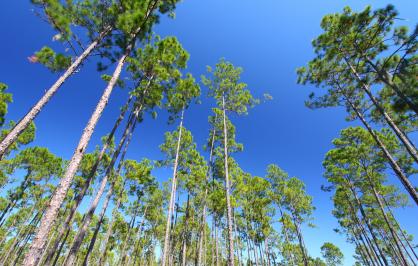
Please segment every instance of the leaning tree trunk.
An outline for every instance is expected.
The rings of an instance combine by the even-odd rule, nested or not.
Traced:
[[[418,153],[416,148],[410,140],[406,135],[393,121],[393,120],[385,110],[374,96],[371,91],[368,85],[364,83],[359,75],[355,69],[347,59],[344,59],[350,68],[352,73],[360,84],[365,93],[366,93],[375,106],[382,115],[387,123],[397,136],[404,145],[406,149],[413,159],[418,163]]]
[[[351,215],[355,223],[355,224],[360,232],[359,235],[362,241],[364,242],[362,235],[364,236],[365,241],[366,241],[373,258],[376,263],[376,264],[383,265],[383,263],[380,258],[380,256],[375,246],[377,243],[374,243],[375,245],[373,245],[373,242],[370,239],[363,224],[358,217],[356,213],[356,211],[351,201],[348,201],[351,213]],[[347,192],[345,193],[348,199],[350,198],[348,193]]]
[[[228,266],[234,266],[234,238],[233,234],[232,215],[232,211],[230,195],[230,189],[231,191],[230,185],[228,165],[228,147],[227,142],[228,138],[227,133],[226,118],[225,101],[225,97],[223,94],[222,100],[223,110],[224,142],[224,150],[225,184],[226,201],[227,207],[227,216],[228,238],[229,245],[228,250]]]
[[[4,156],[10,146],[15,142],[18,137],[28,126],[35,118],[54,95],[65,81],[81,66],[84,61],[91,53],[97,46],[104,37],[111,32],[111,28],[109,27],[99,34],[98,38],[89,45],[80,56],[79,55],[76,59],[64,73],[46,92],[42,97],[26,114],[12,129],[3,139],[0,144],[0,159]]]
[[[129,45],[124,53],[119,60],[115,70],[97,106],[84,130],[77,147],[70,161],[66,171],[57,188],[42,219],[39,227],[24,260],[24,265],[29,266],[36,266],[42,254],[47,238],[48,233],[55,222],[57,217],[58,211],[61,206],[70,187],[75,174],[79,167],[80,163],[96,125],[104,110],[108,102],[110,95],[118,80],[126,59],[130,53],[133,45]]]
[[[143,217],[141,222],[139,226],[138,227],[138,231],[136,235],[136,240],[133,249],[134,254],[135,252],[135,259],[137,255],[135,251],[139,249],[139,244],[143,229],[147,213],[148,205],[147,205],[142,216]],[[127,265],[131,265],[131,260],[132,256],[129,256],[128,260]],[[103,254],[102,252],[102,257],[105,257],[106,248],[106,246]],[[103,263],[99,263],[98,265],[104,265],[105,260]],[[134,264],[135,266],[135,263]]]
[[[166,227],[164,241],[164,246],[162,256],[162,266],[166,266],[170,243],[170,235],[171,221],[171,217],[173,213],[174,205],[174,201],[176,194],[177,172],[178,163],[182,132],[184,115],[184,107],[181,114],[178,138],[177,143],[175,160],[173,170],[172,185],[170,197],[169,206],[167,217]]]
[[[87,232],[88,227],[90,224],[93,216],[98,204],[107,184],[108,178],[112,175],[113,167],[119,155],[124,144],[125,148],[120,159],[118,169],[115,175],[118,175],[121,169],[123,161],[133,133],[136,123],[139,111],[138,108],[130,118],[128,122],[122,137],[114,154],[100,185],[100,187],[95,197],[92,201],[90,205],[89,209],[83,220],[83,224],[74,239],[64,264],[71,266],[74,262],[78,251]],[[107,204],[112,194],[113,186],[112,182],[106,197]]]
[[[77,209],[81,203],[99,167],[101,161],[106,151],[110,144],[117,129],[124,118],[127,110],[133,97],[129,96],[128,100],[122,110],[113,127],[95,162],[95,163],[91,169],[87,178],[85,181],[81,190],[77,195],[74,203],[71,207],[70,212],[63,224],[60,228],[58,235],[62,236],[69,229],[72,222]],[[53,247],[47,251],[48,253],[47,257],[45,261],[45,265],[49,264],[53,258],[58,248],[61,241],[65,241],[65,239],[57,238],[54,243]]]
[[[360,111],[347,95],[343,95],[350,106],[354,111],[363,124],[367,129],[371,135],[382,151],[384,155],[388,160],[391,167],[397,176],[417,205],[418,205],[418,194],[413,185],[405,175],[400,167],[396,161],[392,156],[384,144],[374,130],[373,130]]]
[[[393,90],[409,107],[412,110],[418,115],[418,105],[411,101],[402,91],[398,86],[397,84],[393,82],[392,78],[389,72],[380,68],[367,57],[366,58],[366,62],[369,63],[376,72],[380,80],[383,82]]]
[[[389,264],[383,252],[378,243],[378,241],[372,226],[370,223],[370,222],[361,202],[357,195],[357,194],[353,186],[349,180],[347,180],[347,184],[349,187],[349,188],[353,194],[354,197],[364,221],[372,237],[374,242],[385,265],[388,266]]]
[[[410,242],[408,238],[400,225],[396,219],[388,203],[384,197],[382,197],[383,200],[389,212],[392,217],[393,221],[394,220],[396,225],[398,229],[401,233],[404,240],[407,244],[407,245],[412,252],[416,260],[418,261],[418,256],[415,251],[414,248]]]
[[[114,187],[113,182],[106,195],[105,200],[103,204],[102,209],[99,215],[99,220],[96,226],[94,231],[93,236],[90,242],[85,256],[83,261],[83,265],[88,265],[88,260],[89,256],[93,250],[98,234],[102,224],[103,224],[105,213],[106,211],[112,195]]]
[[[378,204],[383,216],[386,223],[392,236],[394,243],[395,241],[396,248],[399,252],[400,258],[401,256],[402,262],[406,265],[408,265],[407,260],[405,257],[403,252],[398,241],[399,238],[398,238],[397,234],[394,229],[392,224],[389,220],[385,210],[379,193],[377,192],[375,187],[369,174],[366,171],[366,175],[370,184],[374,196]]]

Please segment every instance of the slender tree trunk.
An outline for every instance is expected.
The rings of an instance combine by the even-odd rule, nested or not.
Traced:
[[[357,212],[351,201],[352,200],[348,200],[348,204],[350,208],[352,219],[354,220],[354,224],[358,227],[360,232],[359,235],[364,243],[362,236],[362,233],[368,245],[375,261],[379,263],[379,265],[383,265],[382,261],[381,261],[379,256],[380,256],[372,242],[369,238],[365,228],[363,224],[360,220],[357,215]],[[352,199],[351,198],[347,192],[345,192],[347,199],[350,199]]]
[[[79,55],[71,65],[64,73],[46,92],[41,98],[26,114],[12,129],[3,139],[0,144],[0,160],[6,153],[8,148],[15,142],[18,137],[28,126],[35,118],[54,95],[65,81],[81,66],[84,61],[91,53],[97,46],[104,37],[111,32],[111,28],[109,27],[99,34],[98,38],[89,45],[80,56]]]
[[[202,221],[200,229],[199,252],[198,250],[198,266],[201,266],[202,264],[203,242],[203,240],[202,236],[205,236],[206,215],[206,199],[208,191],[207,187],[206,186],[203,206]],[[213,127],[212,135],[212,139],[211,139],[209,159],[208,176],[206,183],[208,184],[212,176],[213,151],[214,143],[216,129],[214,128]]]
[[[99,215],[99,220],[94,231],[93,237],[92,238],[90,242],[85,256],[83,261],[83,265],[87,265],[88,263],[88,259],[90,255],[93,250],[98,234],[102,224],[103,224],[105,213],[106,211],[112,195],[113,193],[114,184],[112,183],[108,191],[103,204],[102,209]]]
[[[60,228],[58,235],[64,235],[65,231],[66,233],[70,227],[77,209],[81,203],[92,181],[95,176],[98,169],[101,161],[113,138],[115,134],[117,129],[125,116],[126,112],[129,108],[130,103],[133,98],[131,95],[123,108],[113,127],[94,164],[91,169],[87,178],[85,181],[81,190],[77,195],[72,206],[71,207],[70,212],[63,224]],[[48,255],[45,262],[45,265],[49,265],[50,262],[54,256],[60,243],[61,239],[60,237],[54,242],[54,246],[48,251]],[[65,237],[63,241],[66,239]]]
[[[360,111],[350,99],[346,94],[345,96],[346,100],[355,112],[357,116],[361,121],[367,129],[382,151],[385,156],[388,160],[393,170],[397,176],[417,205],[418,205],[418,194],[414,187],[407,177],[406,177],[401,168],[396,161],[392,156],[384,144],[380,139],[376,133],[371,127],[366,120],[363,115]]]
[[[385,70],[381,69],[373,62],[367,57],[366,56],[366,61],[376,72],[380,80],[393,89],[393,90],[411,109],[412,110],[418,115],[418,106],[407,97],[398,86],[394,83],[390,74]]]
[[[215,221],[215,250],[216,258],[215,256],[216,266],[219,266],[220,261],[219,256],[219,246],[218,235],[216,223]]]
[[[380,197],[380,194],[377,192],[375,187],[369,174],[366,169],[366,175],[367,177],[373,192],[373,194],[378,204],[383,216],[386,223],[392,236],[394,242],[399,253],[400,257],[402,261],[405,265],[408,265],[407,261],[403,253],[399,243],[397,234],[394,229],[392,224],[389,220]]]
[[[353,237],[356,248],[360,254],[361,258],[363,262],[366,266],[370,266],[370,264],[368,256],[365,254],[363,249],[364,249],[358,241],[357,236],[353,235],[355,236]]]
[[[8,203],[2,212],[0,219],[1,222],[0,227],[0,229],[5,220],[3,220],[8,212],[12,210],[16,205],[19,200],[20,199],[21,199],[26,189],[29,185],[29,184],[31,173],[29,169],[28,172],[25,176],[24,180],[21,183],[18,188],[16,188],[14,193],[12,193],[9,200],[8,199]]]
[[[305,246],[302,234],[300,229],[299,224],[294,214],[292,214],[293,218],[293,222],[295,226],[296,230],[297,237],[299,242],[299,245],[301,250],[303,261],[305,266],[308,266],[309,261]]]
[[[384,197],[382,197],[385,204],[392,218],[395,222],[395,223],[398,228],[398,229],[401,233],[404,240],[407,244],[409,248],[412,252],[416,260],[418,261],[418,255],[416,254],[414,249],[408,238],[405,234],[403,230],[395,217],[388,203]],[[411,258],[412,262],[413,261],[415,260]],[[401,242],[402,244],[402,241]]]
[[[259,258],[257,252],[255,243],[253,239],[251,238],[250,237],[250,242],[252,245],[252,249],[253,251],[256,264],[256,266],[259,266],[260,265]]]
[[[186,214],[184,227],[183,232],[183,237],[182,256],[182,266],[186,266],[186,257],[187,251],[188,233],[188,222],[189,216],[190,198],[190,193],[188,193],[187,199]]]
[[[365,241],[362,235],[361,229],[358,228],[360,226],[357,224],[353,224],[355,228],[353,228],[353,233],[354,237],[359,239],[361,243],[359,243],[359,246],[364,249],[366,254],[369,259],[369,260],[372,265],[372,266],[376,266],[376,262],[374,260],[374,256],[372,256],[370,252],[373,252],[368,248],[367,244],[368,245]],[[356,230],[360,231],[358,232],[354,231]]]
[[[8,262],[10,255],[11,255],[15,252],[14,251],[19,244],[19,240],[20,242],[23,234],[24,238],[27,236],[25,234],[28,229],[28,228],[37,218],[39,214],[38,212],[29,223],[30,224],[25,225],[23,224],[20,228],[16,235],[13,239],[13,241],[8,249],[2,250],[3,252],[2,256],[0,260],[0,265],[4,265]]]
[[[136,253],[136,250],[138,250],[141,236],[142,234],[143,228],[145,221],[148,208],[148,206],[146,206],[144,212],[142,216],[143,216],[142,220],[139,226],[138,225],[138,230],[135,243],[134,246],[133,251],[135,254],[135,259],[137,255]],[[130,256],[126,265],[130,265],[130,263],[132,256]],[[100,263],[97,265],[104,265],[104,263]],[[105,253],[101,253],[103,254],[102,256],[103,258]],[[135,261],[134,264],[132,265],[135,265]],[[106,253],[106,248],[105,251]]]
[[[269,253],[270,255],[268,244],[268,240],[269,239],[265,238],[265,244],[264,242],[265,250],[265,256],[267,259],[267,266],[270,266],[271,264],[270,260],[270,256]]]
[[[281,206],[279,204],[279,210],[281,218],[282,227],[284,228],[284,232],[285,238],[286,243],[290,243],[290,238],[288,234],[288,230],[287,232],[286,227],[284,220],[283,221],[284,216],[283,211]],[[294,258],[292,253],[288,255],[290,256],[289,257],[291,261],[292,265],[296,265],[295,262]]]
[[[368,228],[370,233],[382,259],[385,265],[387,266],[389,265],[387,260],[378,243],[378,240],[374,232],[373,228],[370,223],[361,203],[357,195],[357,194],[349,180],[347,180],[349,187],[352,192],[361,214],[362,214],[364,222],[366,223],[367,228]]]
[[[378,110],[383,116],[385,120],[400,140],[404,145],[408,152],[418,164],[418,153],[416,148],[407,136],[393,121],[393,120],[373,95],[368,85],[364,83],[359,75],[355,69],[347,59],[344,59],[350,68],[353,74],[361,85],[364,92],[368,95],[370,99]]]
[[[124,159],[126,153],[132,137],[133,131],[134,131],[138,115],[139,109],[137,108],[133,113],[128,122],[122,137],[116,150],[108,167],[105,175],[102,180],[100,187],[95,197],[92,201],[90,205],[89,210],[83,220],[83,224],[75,237],[72,245],[71,246],[69,254],[68,254],[64,264],[71,266],[75,261],[75,257],[81,245],[86,233],[98,204],[107,184],[108,178],[112,175],[113,167],[124,144],[125,148],[120,159],[116,175],[119,175]],[[104,214],[113,192],[113,181],[107,193],[105,202],[102,210]]]
[[[120,261],[120,265],[128,265],[125,263],[127,254],[126,249],[127,245],[130,241],[130,233],[135,224],[136,212],[135,212],[131,218],[126,236],[123,242],[123,244],[121,248],[119,260]]]
[[[57,217],[58,211],[61,206],[70,187],[74,176],[78,168],[87,146],[92,135],[95,127],[108,102],[111,93],[116,84],[121,72],[126,59],[129,55],[133,45],[129,45],[125,52],[119,60],[116,68],[97,106],[84,130],[77,147],[63,177],[50,202],[45,214],[42,218],[40,226],[37,231],[37,232],[28,252],[25,257],[24,262],[25,266],[33,266],[37,265],[43,251],[47,239],[47,235],[51,228],[55,223]]]
[[[235,261],[234,260],[234,240],[232,220],[232,211],[230,195],[230,185],[228,165],[228,148],[227,141],[228,139],[227,132],[225,102],[225,97],[224,94],[222,98],[223,111],[223,115],[224,137],[224,154],[225,176],[225,191],[226,195],[227,213],[228,240],[229,244],[228,249],[228,266],[234,266]]]
[[[101,255],[99,258],[99,263],[96,265],[105,265],[106,260],[107,256],[107,248],[108,242],[110,237],[113,232],[113,228],[114,222],[116,218],[116,214],[120,206],[121,202],[121,197],[119,197],[117,202],[113,210],[112,215],[111,221],[109,222],[105,237],[104,238],[101,243],[102,249]]]
[[[177,172],[178,163],[179,155],[181,140],[183,123],[184,115],[184,107],[181,114],[181,117],[179,129],[179,133],[177,143],[176,153],[173,172],[172,183],[172,187],[171,191],[169,204],[169,208],[167,216],[166,228],[164,242],[164,246],[162,256],[162,266],[166,266],[167,258],[169,252],[170,240],[171,217],[173,212],[174,205],[174,201],[176,194]]]

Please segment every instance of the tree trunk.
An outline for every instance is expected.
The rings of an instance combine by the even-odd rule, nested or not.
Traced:
[[[418,261],[418,256],[415,251],[407,236],[406,236],[404,232],[394,215],[388,203],[384,197],[382,197],[387,209],[392,217],[392,218],[395,222],[396,225],[401,233],[404,240],[407,244],[409,248],[412,252],[416,260]],[[414,259],[410,259],[413,261],[414,261]],[[402,241],[401,242],[402,244]]]
[[[111,186],[108,191],[100,213],[99,216],[99,220],[94,231],[93,237],[92,238],[89,244],[88,249],[83,261],[83,265],[88,265],[88,260],[89,256],[93,250],[97,237],[98,234],[102,224],[103,224],[105,213],[106,211],[112,195],[113,193],[113,184],[112,182]]]
[[[12,129],[3,139],[0,144],[0,160],[6,153],[8,148],[15,142],[18,137],[28,126],[35,118],[54,95],[65,81],[81,66],[83,62],[91,53],[97,46],[104,37],[111,32],[111,28],[109,27],[99,34],[98,38],[89,45],[80,56],[79,55],[71,65],[64,73],[46,92],[41,98],[26,114]]]
[[[392,236],[392,237],[403,263],[406,265],[408,265],[407,261],[403,253],[399,243],[397,234],[394,229],[393,226],[389,220],[385,211],[384,208],[383,204],[381,200],[380,195],[376,190],[376,189],[369,174],[366,169],[366,175],[367,177],[373,192],[373,194],[378,204],[383,216],[386,223]]]
[[[418,194],[414,187],[407,177],[406,177],[401,168],[392,156],[384,144],[368,123],[358,108],[354,104],[347,95],[344,95],[347,101],[358,117],[367,129],[382,151],[385,156],[388,160],[391,167],[395,173],[399,178],[399,179],[415,202],[418,206]]]
[[[129,55],[133,45],[129,45],[125,52],[119,60],[116,68],[111,79],[108,84],[97,106],[84,130],[77,147],[71,159],[64,175],[50,202],[45,214],[42,218],[40,226],[37,231],[37,232],[28,252],[25,257],[24,262],[25,266],[33,266],[37,265],[47,240],[47,235],[51,228],[55,223],[59,209],[70,187],[75,174],[78,169],[80,163],[95,127],[108,102],[111,93],[116,84],[121,72],[126,59]]]
[[[133,252],[135,252],[138,250],[139,246],[138,246],[139,244],[143,229],[144,224],[145,222],[148,206],[146,206],[143,214],[143,218],[139,226],[138,225],[138,230],[136,238],[136,243],[135,241]],[[130,265],[130,263],[132,256],[130,256],[126,265]],[[104,265],[104,261],[103,263],[99,263],[98,265]],[[105,253],[101,253],[103,254],[102,257],[104,257]],[[135,257],[136,257],[136,253],[135,253]],[[105,250],[106,252],[106,249]],[[135,263],[134,264],[135,266]]]
[[[418,106],[407,97],[398,86],[394,83],[390,74],[385,70],[381,69],[367,57],[366,56],[366,61],[376,72],[380,80],[386,84],[387,86],[391,87],[396,94],[414,111],[417,116],[418,114]]]
[[[225,100],[225,96],[222,97],[223,113],[224,138],[224,148],[225,182],[225,191],[226,195],[227,213],[228,240],[229,244],[228,251],[228,266],[234,266],[234,238],[233,234],[232,215],[232,209],[230,195],[230,184],[228,166],[228,149],[227,142],[228,138],[227,133],[226,119]]]
[[[186,260],[187,247],[188,237],[188,222],[189,216],[190,198],[190,194],[188,193],[187,199],[186,214],[183,234],[183,238],[182,255],[182,266],[186,266]]]
[[[179,132],[177,143],[176,153],[174,165],[173,170],[172,185],[169,204],[169,208],[167,216],[166,228],[164,240],[164,246],[162,256],[162,266],[166,266],[167,258],[169,250],[170,242],[171,217],[173,213],[174,205],[174,200],[176,196],[177,171],[179,155],[183,124],[184,114],[184,107],[181,114]]]
[[[370,223],[367,216],[359,199],[352,185],[349,180],[347,180],[349,187],[352,192],[361,214],[362,214],[363,218],[370,233],[381,257],[385,265],[387,266],[389,265],[387,260],[378,243],[378,241],[374,232],[373,228]]]
[[[97,170],[104,155],[111,142],[116,131],[125,116],[126,112],[129,108],[130,103],[133,97],[131,95],[123,108],[112,129],[95,162],[95,163],[90,171],[88,176],[83,185],[82,189],[77,195],[74,203],[71,207],[70,212],[66,219],[61,227],[58,235],[63,235],[69,229],[72,222],[77,209],[81,203],[92,181],[96,174]],[[49,265],[50,262],[54,256],[55,252],[56,252],[62,238],[58,238],[54,243],[54,246],[48,251],[48,255],[45,261],[45,265]]]
[[[132,137],[133,132],[135,128],[139,110],[137,108],[131,116],[128,122],[122,137],[114,154],[100,185],[99,189],[96,194],[95,198],[91,202],[89,209],[83,220],[83,224],[75,237],[71,246],[69,254],[68,254],[64,264],[71,266],[75,261],[75,257],[81,245],[91,221],[98,204],[107,184],[108,178],[112,175],[113,167],[122,149],[123,145],[126,145],[121,156],[116,174],[119,175],[124,159],[126,153]],[[103,206],[104,212],[109,200],[112,195],[114,182],[113,181],[107,193],[105,202]]]
[[[220,261],[219,256],[219,246],[218,235],[216,221],[215,224],[215,250],[216,258],[215,256],[216,266],[219,266]]]
[[[418,154],[417,150],[413,144],[402,130],[394,123],[392,118],[389,115],[384,109],[378,101],[373,95],[368,85],[364,83],[358,73],[347,59],[345,59],[346,62],[350,68],[353,74],[361,85],[361,86],[364,91],[369,97],[370,99],[378,110],[383,116],[388,125],[389,125],[394,132],[402,143],[403,143],[408,152],[417,163],[418,163]]]
[[[202,223],[200,229],[199,252],[198,250],[198,266],[201,266],[202,264],[203,242],[203,237],[205,236],[206,216],[206,199],[208,191],[207,186],[205,190],[204,203],[202,217]],[[206,183],[208,184],[212,176],[212,171],[213,155],[213,151],[215,135],[215,128],[213,128],[210,149],[209,160],[208,175]]]
[[[292,213],[293,218],[293,222],[295,226],[296,230],[297,237],[299,242],[299,245],[301,250],[303,261],[305,266],[308,266],[309,262],[308,256],[306,250],[303,238],[299,225],[299,224],[295,216]]]
[[[5,220],[3,220],[7,213],[13,209],[16,205],[19,199],[23,197],[24,192],[29,185],[29,184],[31,173],[29,169],[27,174],[26,174],[24,179],[19,186],[19,188],[16,188],[14,193],[11,194],[6,207],[2,212],[2,213],[0,217],[1,224],[0,222],[0,227],[2,226]]]

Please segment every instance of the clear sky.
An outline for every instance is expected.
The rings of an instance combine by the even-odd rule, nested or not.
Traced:
[[[274,99],[251,110],[248,116],[231,118],[237,127],[237,139],[244,144],[244,152],[235,156],[244,170],[263,177],[267,164],[276,163],[291,175],[300,177],[306,184],[308,193],[314,197],[316,228],[302,228],[310,255],[320,256],[320,247],[323,242],[330,241],[338,245],[346,255],[345,265],[353,265],[353,247],[345,242],[345,238],[332,231],[338,225],[331,213],[332,205],[330,195],[320,190],[320,185],[324,184],[323,171],[321,164],[325,154],[331,147],[331,140],[338,136],[340,130],[351,124],[344,121],[345,113],[340,109],[325,109],[313,111],[306,108],[303,103],[312,88],[296,85],[295,69],[307,63],[314,56],[310,41],[320,33],[319,23],[322,17],[329,13],[341,11],[346,4],[358,11],[370,3],[374,8],[385,6],[389,1],[328,1],[296,0],[290,1],[268,0],[186,0],[177,7],[175,20],[163,19],[154,31],[162,36],[175,35],[191,55],[188,71],[198,78],[205,73],[206,65],[213,65],[222,57],[245,69],[242,78],[256,96],[261,97],[264,92],[271,94]],[[1,1],[0,32],[0,81],[9,85],[9,91],[13,93],[14,103],[10,105],[8,119],[19,119],[58,77],[41,66],[28,63],[27,57],[44,45],[60,47],[52,41],[53,32],[48,25],[33,14],[29,1]],[[95,69],[93,58],[74,76],[65,84],[36,120],[37,137],[33,145],[46,146],[54,153],[67,159],[71,157],[83,129],[105,86]],[[166,115],[162,112],[155,121],[148,118],[138,127],[127,157],[134,159],[148,158],[159,159],[163,156],[158,149],[165,131],[174,129],[174,125],[167,125]],[[207,89],[203,88],[202,104],[190,107],[185,116],[185,126],[191,130],[200,148],[205,142],[209,128],[207,121],[213,102],[206,97]],[[100,137],[109,131],[127,94],[126,90],[118,89],[112,94],[108,107],[100,121],[89,147],[90,151],[98,142]],[[401,24],[412,26],[417,22],[418,1],[404,0],[395,3],[402,19]],[[401,224],[411,233],[418,235],[417,221],[418,213],[416,207],[396,212]],[[171,169],[154,171],[158,179],[163,182],[170,177]],[[399,187],[399,182],[392,178]]]

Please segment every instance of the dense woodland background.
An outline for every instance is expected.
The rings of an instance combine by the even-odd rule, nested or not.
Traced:
[[[35,0],[30,3],[2,4],[10,10],[1,20],[11,25],[1,33],[15,41],[2,43],[3,58],[12,64],[2,64],[0,114],[2,119],[0,229],[0,264],[5,265],[87,265],[225,265],[416,265],[414,213],[418,199],[414,181],[418,158],[416,149],[417,81],[416,51],[417,39],[412,3],[404,3],[399,7],[380,5],[368,7],[352,2],[352,8],[329,4],[325,9],[307,8],[305,18],[284,29],[293,16],[293,5],[257,5],[244,1],[232,16],[227,15],[234,3],[195,3],[171,1],[79,1]],[[279,8],[289,11],[276,15]],[[55,95],[47,95],[55,89],[60,91]]]

